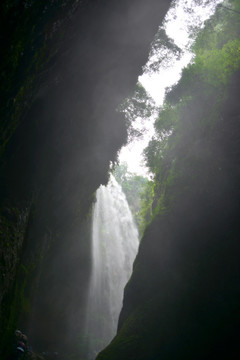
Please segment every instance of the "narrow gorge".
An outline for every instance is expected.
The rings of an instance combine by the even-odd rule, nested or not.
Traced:
[[[238,359],[240,352],[238,343],[240,320],[239,214],[240,210],[240,102],[240,0],[217,1],[215,10],[201,28],[189,23],[193,35],[191,60],[182,71],[180,81],[168,87],[162,106],[153,105],[150,96],[138,82],[145,66],[151,76],[159,65],[167,67],[171,61],[167,50],[180,59],[182,50],[165,31],[164,18],[173,2],[169,0],[89,0],[75,1],[3,0],[0,5],[1,55],[0,231],[0,359],[15,360],[14,333],[17,328],[28,335],[29,351],[28,358],[40,360],[105,360],[210,359],[223,356],[227,359]],[[131,121],[140,116],[147,122],[154,112],[154,134],[144,151],[144,160],[149,172],[146,178],[122,170],[117,164],[119,151],[133,137],[143,136]],[[179,1],[191,20],[193,5],[207,7],[211,2],[205,0]],[[163,45],[163,54],[147,66],[151,44],[156,51]]]

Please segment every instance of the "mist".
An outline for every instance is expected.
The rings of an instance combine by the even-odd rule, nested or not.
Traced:
[[[126,140],[127,134],[124,116],[116,111],[117,106],[132,90],[147,58],[151,41],[161,20],[167,11],[170,2],[146,1],[121,2],[113,1],[81,1],[75,7],[71,5],[62,9],[58,4],[46,3],[45,8],[36,3],[4,5],[5,18],[2,22],[3,29],[8,35],[3,41],[6,51],[3,60],[5,71],[11,71],[9,79],[4,78],[3,99],[10,99],[2,109],[3,125],[2,129],[1,196],[3,223],[15,232],[14,207],[22,214],[27,207],[29,214],[21,230],[23,247],[12,245],[11,251],[3,247],[4,260],[3,273],[10,274],[2,280],[3,301],[1,317],[4,339],[10,342],[15,326],[26,332],[34,350],[41,353],[45,351],[65,353],[78,346],[80,333],[82,329],[90,267],[90,215],[95,193],[100,184],[107,184],[109,163],[115,159],[118,150]],[[9,48],[16,49],[18,38],[23,45],[22,54],[16,53],[17,65],[12,65]],[[15,290],[17,307],[7,300],[14,291],[17,282],[20,291]],[[8,324],[9,316],[15,320]]]
[[[97,188],[108,183],[110,161],[115,162],[120,147],[128,141],[125,115],[115,110],[133,92],[138,78],[147,61],[151,42],[170,5],[170,1],[85,1],[71,3],[47,2],[46,8],[36,2],[4,2],[1,22],[6,38],[1,37],[3,46],[1,152],[0,230],[3,240],[1,244],[1,358],[10,359],[14,332],[18,328],[26,333],[34,353],[51,360],[56,354],[63,359],[83,359],[84,328],[92,263],[91,250],[91,223]],[[238,355],[239,301],[239,113],[239,5],[233,0],[234,12],[221,8],[200,37],[195,48],[197,62],[183,71],[182,79],[167,95],[167,103],[159,112],[155,123],[156,135],[145,151],[145,160],[153,176],[150,186],[151,197],[145,197],[145,221],[143,235],[130,279],[126,286],[116,335],[109,344],[98,356],[97,360],[114,359],[201,359],[223,354],[228,358]]]

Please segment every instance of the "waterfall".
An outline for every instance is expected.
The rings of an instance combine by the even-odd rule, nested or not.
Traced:
[[[108,345],[116,333],[119,314],[122,306],[123,294],[124,288],[132,273],[132,265],[138,249],[138,232],[135,224],[125,196],[120,186],[111,174],[110,180],[107,186],[100,186],[96,195],[97,200],[93,212],[92,235],[92,270],[88,298],[88,305],[86,327],[88,354],[88,359],[94,359],[98,352]]]

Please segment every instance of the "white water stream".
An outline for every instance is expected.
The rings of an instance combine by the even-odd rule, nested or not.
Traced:
[[[97,200],[95,204],[93,215],[92,234],[92,271],[88,299],[88,304],[86,328],[86,333],[88,345],[88,359],[94,359],[97,353],[105,347],[112,339],[116,335],[118,319],[122,305],[123,295],[124,288],[132,273],[132,266],[139,246],[138,232],[135,224],[125,196],[120,186],[111,174],[110,180],[107,186],[100,186],[96,195]]]

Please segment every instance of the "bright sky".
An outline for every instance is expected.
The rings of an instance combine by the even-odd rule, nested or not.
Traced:
[[[171,86],[178,82],[181,76],[182,69],[187,66],[192,59],[193,56],[189,49],[194,39],[190,38],[191,34],[192,28],[202,28],[204,25],[204,21],[210,17],[214,12],[216,5],[223,2],[223,0],[202,0],[200,5],[198,0],[177,0],[175,6],[169,10],[165,18],[164,25],[165,30],[168,36],[173,39],[175,44],[182,49],[183,53],[180,59],[173,58],[170,65],[167,67],[163,67],[153,74],[145,73],[139,77],[139,81],[145,88],[150,95],[154,100],[157,106],[161,106],[163,104],[166,88]],[[119,158],[120,162],[127,162],[130,173],[131,172],[146,176],[148,171],[144,165],[142,153],[143,150],[147,145],[154,133],[154,122],[155,116],[153,115],[147,126],[148,130],[141,139],[137,139],[123,147],[119,153]]]

